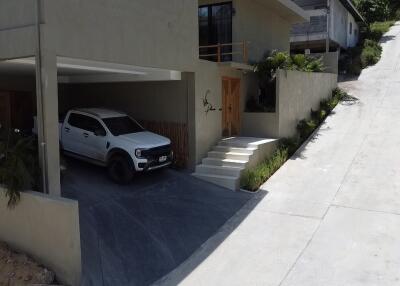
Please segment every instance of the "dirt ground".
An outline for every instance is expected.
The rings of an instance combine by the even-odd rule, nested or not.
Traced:
[[[18,253],[10,249],[10,247],[4,243],[0,242],[0,286],[18,286],[33,285],[37,284],[42,285],[50,285],[54,284],[55,277],[54,273],[40,265],[32,259],[26,255],[21,253]]]

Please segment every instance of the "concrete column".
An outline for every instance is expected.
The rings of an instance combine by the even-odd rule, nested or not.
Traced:
[[[196,164],[196,138],[195,109],[195,73],[182,73],[182,80],[186,80],[187,84],[187,106],[188,116],[187,120],[188,128],[189,156],[188,169],[194,171]]]
[[[40,58],[37,55],[37,70],[36,74],[37,88],[37,107],[39,143],[40,162],[43,175],[43,185],[45,192],[55,196],[61,196],[60,175],[59,137],[58,112],[58,103],[57,58],[55,54],[43,48]]]

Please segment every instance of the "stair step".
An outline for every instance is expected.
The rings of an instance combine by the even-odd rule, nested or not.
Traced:
[[[235,147],[240,148],[256,148],[261,145],[268,144],[272,143],[273,144],[278,140],[276,139],[255,138],[230,138],[228,139],[224,139],[220,141],[218,145],[223,146]]]
[[[248,161],[251,155],[247,154],[231,152],[225,152],[212,151],[208,152],[208,157],[211,158],[215,158],[230,159],[235,160]]]
[[[257,149],[257,147],[240,148],[236,147],[232,147],[220,145],[213,147],[213,151],[222,152],[230,152],[243,154],[252,155]]]
[[[207,174],[195,173],[192,175],[196,177],[196,178],[204,180],[215,184],[226,188],[232,190],[238,190],[239,188],[239,178],[231,176],[227,176],[217,175]]]
[[[204,158],[202,161],[203,164],[208,165],[220,166],[235,167],[245,168],[248,162],[247,161],[239,160],[226,159],[218,158]]]
[[[201,165],[196,166],[196,173],[203,174],[212,174],[216,175],[229,176],[240,177],[241,173],[244,169],[244,167],[221,166],[209,165],[205,164],[201,164]]]

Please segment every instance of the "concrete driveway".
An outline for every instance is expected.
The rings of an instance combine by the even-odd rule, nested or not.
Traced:
[[[71,159],[67,161],[69,171],[63,179],[62,190],[64,197],[79,200],[83,273],[82,285],[119,285],[148,285],[167,274],[188,258],[249,200],[250,194],[230,191],[198,180],[187,174],[169,169],[138,176],[130,186],[119,186],[110,182],[104,169]]]
[[[178,268],[156,283],[160,285],[203,285],[324,286],[389,286],[400,285],[400,78],[400,24],[398,23],[383,39],[384,50],[382,60],[374,67],[365,70],[358,80],[340,85],[360,100],[340,104],[311,140],[261,188],[269,195],[260,198],[263,193],[252,199],[214,236],[194,255]]]

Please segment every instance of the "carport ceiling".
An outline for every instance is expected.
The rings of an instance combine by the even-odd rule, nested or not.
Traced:
[[[57,58],[58,79],[60,83],[84,83],[107,82],[147,81],[158,81],[181,80],[181,73],[177,71],[142,67],[120,64],[76,59],[61,57]],[[16,59],[0,62],[0,75],[23,76],[35,76],[35,58],[30,58]]]

